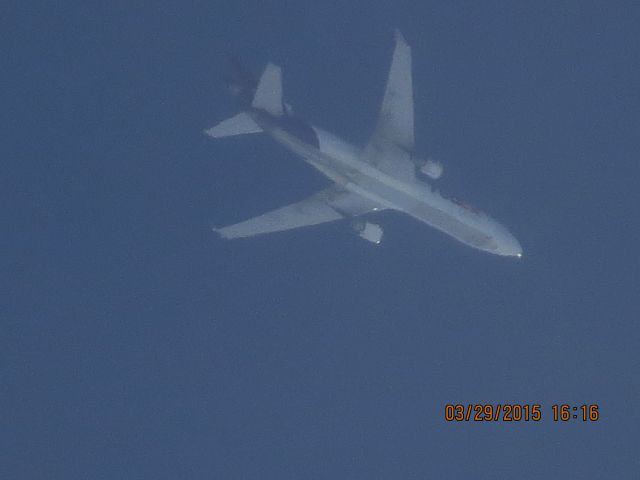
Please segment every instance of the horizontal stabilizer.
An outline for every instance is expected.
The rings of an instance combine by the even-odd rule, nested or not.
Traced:
[[[283,112],[282,95],[282,87],[281,68],[271,63],[268,63],[261,77],[252,103],[252,107],[264,110],[276,116],[282,116]]]
[[[214,138],[219,138],[237,135],[262,132],[262,130],[253,120],[249,114],[245,112],[242,112],[234,116],[221,122],[212,128],[205,130],[206,134]]]

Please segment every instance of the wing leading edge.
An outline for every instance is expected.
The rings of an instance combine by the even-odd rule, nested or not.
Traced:
[[[299,202],[284,206],[248,220],[233,225],[213,229],[225,239],[248,237],[336,221],[343,218],[357,216],[383,208],[351,192],[332,186],[313,195]]]

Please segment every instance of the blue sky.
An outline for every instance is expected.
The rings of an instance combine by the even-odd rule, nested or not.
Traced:
[[[640,12],[634,2],[234,2],[13,3],[4,15],[3,189],[5,225],[2,286],[0,477],[13,478],[633,478],[640,467],[638,246],[639,57],[637,28]],[[471,201],[510,227],[524,247],[525,257],[519,262],[473,251],[403,216],[381,214],[386,239],[380,248],[364,243],[340,223],[245,241],[223,243],[210,232],[209,225],[234,222],[302,198],[328,184],[320,175],[262,135],[214,142],[201,132],[237,109],[224,88],[224,53],[235,50],[256,73],[269,59],[283,66],[285,98],[307,119],[359,144],[365,142],[376,119],[397,26],[413,48],[417,143],[419,151],[445,163],[440,190]],[[544,417],[540,423],[446,423],[443,417],[446,403],[541,403]],[[553,422],[551,404],[600,404],[600,422]]]

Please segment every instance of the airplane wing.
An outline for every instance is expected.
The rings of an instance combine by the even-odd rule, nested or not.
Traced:
[[[396,42],[384,96],[374,137],[390,142],[410,151],[414,149],[414,116],[412,78],[411,49],[400,32],[396,29],[395,36]]]
[[[411,49],[400,32],[396,29],[395,36],[396,42],[384,96],[377,125],[364,151],[365,159],[382,169],[403,176],[414,176],[414,166],[411,160],[411,153],[414,149],[414,117],[411,54]]]
[[[240,238],[310,226],[333,221],[348,217],[358,216],[376,210],[382,210],[383,208],[360,196],[336,186],[332,186],[309,197],[299,202],[285,206],[237,224],[213,229],[225,239]]]

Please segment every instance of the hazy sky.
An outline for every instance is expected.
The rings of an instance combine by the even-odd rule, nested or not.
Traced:
[[[274,2],[13,2],[3,14],[3,236],[0,354],[0,478],[94,478],[634,478],[640,468],[639,221],[639,8],[635,2]],[[378,217],[386,236],[379,248],[361,240],[342,223],[236,242],[223,242],[210,232],[209,225],[231,223],[299,199],[328,185],[322,176],[263,135],[214,141],[201,132],[237,110],[224,88],[225,51],[236,51],[257,74],[269,59],[283,66],[285,97],[299,114],[349,140],[364,144],[376,120],[397,26],[413,48],[417,146],[421,153],[440,159],[446,167],[439,189],[475,204],[508,225],[524,246],[525,257],[519,261],[474,251],[407,217],[385,213]],[[446,403],[541,403],[543,419],[536,423],[445,423]],[[599,422],[553,422],[551,404],[599,404]]]

